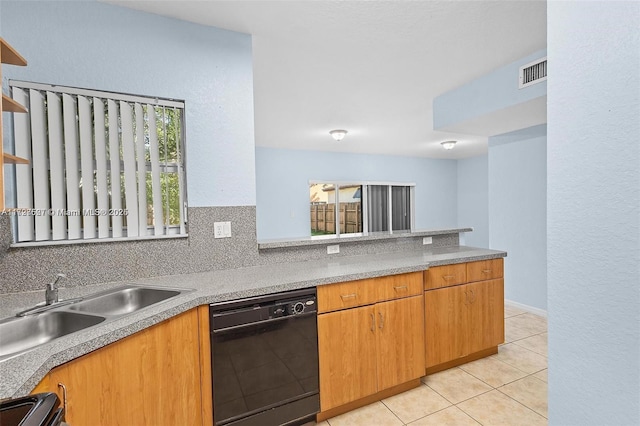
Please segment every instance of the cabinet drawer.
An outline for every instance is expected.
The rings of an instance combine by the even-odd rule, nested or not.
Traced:
[[[492,259],[484,261],[479,261],[467,263],[467,278],[468,282],[482,281],[485,280],[501,278],[503,277],[503,261],[502,257],[497,259]]]
[[[374,284],[373,279],[366,279],[362,280],[317,286],[318,313],[322,313],[375,303],[377,297]]]
[[[411,273],[375,278],[374,283],[376,289],[378,301],[384,301],[422,294],[423,290],[422,276],[423,276],[422,272]]]
[[[426,290],[450,286],[460,284],[467,282],[466,269],[466,265],[463,263],[459,264],[456,264],[432,267],[425,271],[425,278],[424,289]]]

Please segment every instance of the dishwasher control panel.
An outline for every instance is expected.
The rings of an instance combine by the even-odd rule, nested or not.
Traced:
[[[315,296],[309,296],[309,297],[301,299],[282,301],[277,301],[274,306],[271,307],[270,312],[270,317],[275,318],[285,316],[299,315],[305,313],[315,313],[317,310]]]

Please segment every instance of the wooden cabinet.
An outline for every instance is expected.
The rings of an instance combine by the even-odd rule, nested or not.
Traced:
[[[318,312],[323,313],[370,304],[382,301],[422,294],[422,272],[416,272],[345,282],[321,286],[317,288]]]
[[[320,395],[322,411],[377,393],[375,311],[374,305],[357,308],[334,312],[318,316],[318,329],[320,373]]]
[[[378,390],[386,389],[423,376],[425,367],[424,352],[424,343],[423,302],[421,295],[407,298],[375,304],[377,325],[376,336]]]
[[[451,286],[467,282],[466,271],[466,264],[462,263],[463,264],[457,264],[438,266],[428,269],[425,273],[425,290]]]
[[[3,147],[3,112],[24,113],[28,111],[21,105],[8,96],[2,93],[2,101],[0,104],[0,190],[0,211],[5,210],[4,187],[4,164],[27,164],[27,160],[4,152]],[[26,60],[2,38],[0,38],[0,63],[21,66],[27,66]],[[2,80],[2,71],[0,67],[0,83]]]
[[[473,282],[494,279],[503,277],[503,258],[493,259],[482,261],[471,262],[466,264],[467,276],[468,282]]]
[[[504,282],[502,277],[503,263],[502,258],[489,261],[475,262],[464,264],[469,283],[429,289],[425,293],[425,348],[426,370],[428,374],[486,356],[497,351],[497,346],[504,342]],[[428,278],[425,273],[425,288],[429,288],[427,282]],[[485,277],[496,278],[480,280]]]
[[[168,425],[212,425],[212,412],[208,325],[208,305],[184,313],[53,369],[34,391],[50,391],[57,392],[62,401],[66,399],[66,421],[72,425]],[[62,385],[66,390],[65,397]]]
[[[350,294],[367,295],[367,305],[320,314],[318,321],[321,414],[319,420],[393,394],[395,387],[410,383],[424,375],[424,312],[422,290],[422,272],[392,276],[318,287],[318,305],[321,310],[333,309],[341,303],[341,295]],[[359,297],[360,302],[366,299]]]

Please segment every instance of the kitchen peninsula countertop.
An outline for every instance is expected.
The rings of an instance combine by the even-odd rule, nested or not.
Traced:
[[[0,362],[0,399],[28,394],[52,368],[107,345],[195,307],[207,304],[333,283],[427,270],[428,267],[505,257],[507,252],[464,246],[455,246],[369,255],[346,256],[301,262],[276,264],[182,275],[165,276],[87,286],[60,289],[60,299],[82,297],[127,284],[170,287],[194,290],[107,323],[98,325],[60,338],[17,356]],[[10,317],[21,311],[43,301],[44,291],[17,293],[0,295],[0,318]]]

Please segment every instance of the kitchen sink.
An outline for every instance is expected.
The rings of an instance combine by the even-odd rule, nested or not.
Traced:
[[[0,361],[10,358],[60,337],[106,322],[112,321],[145,308],[167,300],[186,292],[195,291],[191,289],[178,289],[129,285],[86,296],[82,299],[63,300],[50,305],[38,306],[34,309],[24,311],[18,316],[0,320]]]
[[[57,338],[98,324],[105,321],[106,317],[65,311],[50,311],[32,316],[10,318],[0,321],[0,360],[26,351]]]
[[[112,316],[117,315],[123,315],[134,312],[146,307],[163,301],[181,294],[181,290],[164,289],[147,287],[125,286],[127,287],[111,290],[102,294],[93,296],[82,301],[73,304],[68,307],[69,310],[83,312],[88,312],[96,314]]]

